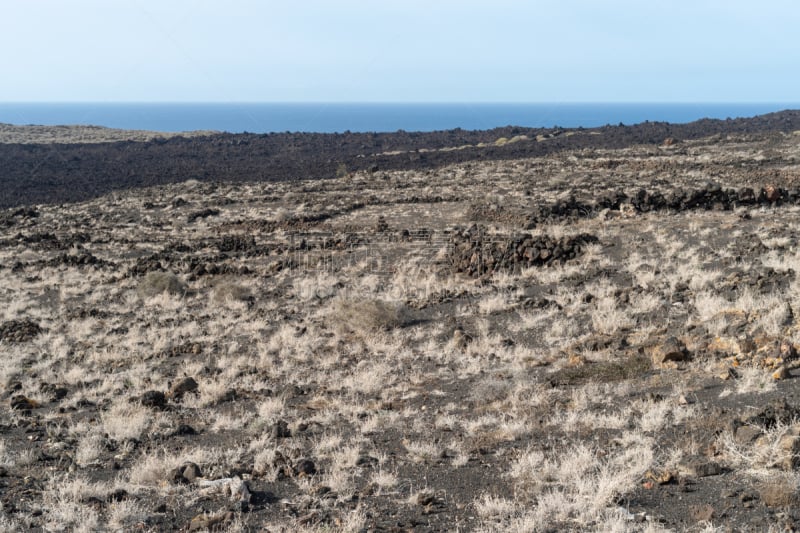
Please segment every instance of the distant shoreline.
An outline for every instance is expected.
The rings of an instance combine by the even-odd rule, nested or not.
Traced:
[[[360,133],[431,132],[455,129],[474,130],[487,130],[510,125],[527,128],[589,128],[621,124],[630,125],[648,122],[664,122],[682,124],[705,118],[746,118],[800,107],[800,103],[789,103],[428,103],[411,104],[393,103],[93,103],[0,103],[0,122],[17,126],[99,126],[120,130],[137,130],[167,134],[187,134],[194,131],[215,131],[229,133]]]

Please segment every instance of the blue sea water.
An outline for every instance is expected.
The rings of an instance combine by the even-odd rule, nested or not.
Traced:
[[[594,127],[609,124],[633,124],[649,121],[684,123],[703,118],[740,118],[783,110],[800,108],[800,103],[692,103],[688,104],[640,103],[542,103],[500,104],[478,103],[427,104],[257,103],[0,103],[0,123],[50,125],[97,125],[116,128],[171,132],[197,130],[264,133],[271,132],[362,132],[429,131],[460,128],[469,130],[494,128],[509,125],[531,127]]]

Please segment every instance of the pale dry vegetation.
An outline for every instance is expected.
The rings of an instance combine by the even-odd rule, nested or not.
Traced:
[[[724,152],[731,169],[753,154],[745,140],[737,156],[723,144],[688,143],[674,160],[647,146],[621,152],[577,153],[574,161],[558,155],[532,160],[462,164],[429,172],[352,173],[335,181],[226,186],[194,183],[123,193],[68,207],[38,206],[39,216],[4,229],[0,263],[3,335],[0,381],[8,407],[1,415],[0,465],[12,478],[7,493],[17,510],[0,516],[1,527],[84,531],[219,527],[231,530],[351,531],[427,524],[430,530],[486,531],[703,529],[726,523],[719,505],[708,519],[692,519],[687,506],[708,503],[696,457],[721,466],[712,476],[728,476],[742,491],[762,489],[764,505],[728,511],[737,521],[753,510],[775,521],[782,501],[775,486],[796,487],[795,420],[760,428],[760,439],[744,440],[724,424],[742,415],[740,403],[757,404],[792,391],[800,291],[800,254],[794,234],[800,225],[800,210],[786,207],[731,211],[637,212],[628,208],[537,224],[527,234],[565,239],[588,233],[598,238],[566,262],[495,270],[481,277],[455,271],[451,260],[454,230],[478,223],[498,242],[522,231],[533,202],[564,200],[563,188],[595,187],[610,174],[603,161],[616,156],[615,187],[665,187],[658,165],[691,166],[702,154]],[[688,485],[699,487],[676,506],[654,503]],[[186,217],[208,206],[220,213],[188,222]],[[700,176],[686,175],[686,188],[703,182]],[[243,481],[249,492],[244,505],[237,491]],[[55,242],[39,234],[54,226]],[[365,205],[353,205],[354,187]]]

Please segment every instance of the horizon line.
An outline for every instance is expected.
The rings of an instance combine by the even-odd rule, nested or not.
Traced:
[[[572,101],[395,101],[281,101],[222,101],[208,100],[186,101],[160,100],[126,100],[112,101],[100,100],[96,101],[90,100],[35,100],[31,101],[15,100],[0,100],[0,105],[102,105],[233,105],[800,105],[800,101],[737,101],[661,101],[657,100],[603,101],[578,100]]]

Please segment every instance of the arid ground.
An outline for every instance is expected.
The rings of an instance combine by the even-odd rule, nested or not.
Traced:
[[[80,203],[39,203],[18,190],[0,213],[0,529],[60,531],[792,531],[800,524],[800,134],[777,126],[770,131],[738,131],[624,143],[536,148],[564,136],[492,140],[491,146],[517,145],[520,151],[424,166],[398,152],[411,166],[335,164],[339,177],[225,182],[206,176],[177,183],[87,193]],[[5,170],[30,150],[52,150],[54,165],[89,150],[78,144],[58,145],[6,145]],[[43,169],[31,178],[39,194],[68,176],[49,182]],[[120,144],[146,152],[150,143],[128,140]],[[152,150],[184,141],[155,139]],[[457,153],[479,153],[478,143]],[[603,131],[572,136],[603,137]]]

